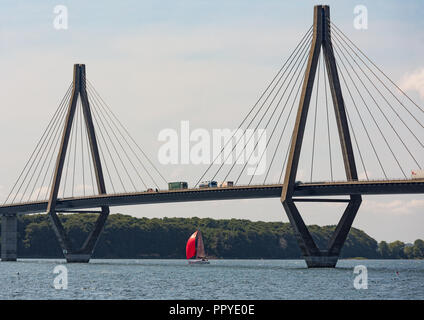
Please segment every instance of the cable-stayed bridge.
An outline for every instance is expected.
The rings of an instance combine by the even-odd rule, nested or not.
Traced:
[[[410,171],[422,172],[424,153],[424,110],[393,81],[331,21],[329,6],[315,6],[313,23],[256,102],[249,110],[236,130],[227,138],[209,166],[189,189],[167,190],[168,181],[140,146],[87,78],[85,65],[75,64],[72,82],[0,210],[2,217],[2,260],[16,261],[17,215],[47,212],[67,262],[88,262],[109,214],[109,207],[127,205],[237,199],[280,198],[297,238],[308,267],[334,267],[361,203],[363,195],[424,193],[424,180]],[[296,206],[296,202],[310,202],[347,203],[346,208],[326,248],[318,248]],[[78,213],[82,212],[98,213],[98,219],[81,248],[75,248],[57,213]],[[198,187],[203,180],[232,181],[235,185],[203,188]]]
[[[102,205],[113,206],[165,203],[220,200],[252,199],[265,198],[281,198],[283,184],[271,184],[269,185],[253,185],[199,189],[199,188],[175,190],[159,190],[155,192],[137,192],[97,195],[58,199],[57,208],[61,210],[96,208]],[[299,197],[304,196],[339,196],[349,194],[365,195],[398,194],[419,194],[424,193],[424,180],[377,180],[373,181],[362,181],[302,183],[295,187],[294,195]],[[0,208],[0,214],[26,214],[46,212],[49,201],[33,201],[24,203],[18,203],[11,205],[5,205]],[[293,200],[301,202],[322,202],[319,198],[297,198]],[[335,199],[323,199],[327,202],[349,202],[345,199],[333,198]]]

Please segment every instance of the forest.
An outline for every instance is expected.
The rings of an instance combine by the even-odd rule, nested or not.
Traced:
[[[275,222],[266,222],[235,219],[187,218],[137,218],[129,215],[119,214],[111,214],[108,219],[103,232],[98,242],[93,258],[185,258],[185,248],[187,239],[197,228],[202,231],[207,255],[211,258],[224,259],[296,259],[301,257],[300,249],[289,223]],[[400,241],[389,243],[383,241],[379,243],[364,232],[352,227],[341,254],[341,258],[398,259],[424,259],[424,240],[417,240],[412,244],[406,244]],[[18,220],[18,258],[62,258],[61,249],[46,214],[35,214],[31,215],[20,216]],[[79,247],[83,242],[93,226],[96,218],[94,214],[67,214],[59,216],[75,247]],[[318,246],[324,248],[336,226],[324,226],[310,225],[309,229]]]

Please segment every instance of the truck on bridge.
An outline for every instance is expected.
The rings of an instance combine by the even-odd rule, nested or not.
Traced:
[[[217,182],[215,181],[204,181],[199,184],[199,188],[213,188],[217,187]]]
[[[168,189],[171,190],[188,189],[188,183],[186,182],[169,182],[168,185]]]
[[[412,170],[411,173],[411,178],[414,179],[424,179],[424,170]]]
[[[234,182],[232,181],[223,181],[225,182],[221,182],[219,185],[219,187],[232,187],[234,186]]]

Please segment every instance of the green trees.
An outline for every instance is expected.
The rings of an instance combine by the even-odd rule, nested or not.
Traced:
[[[381,257],[382,258],[386,259],[390,258],[391,255],[389,247],[387,243],[388,242],[382,241],[379,243],[379,247],[378,250]]]
[[[413,250],[412,248],[412,253],[414,258],[424,258],[424,241],[420,239],[417,239],[414,243]]]
[[[379,243],[379,247],[378,251],[381,258],[386,259],[424,259],[424,240],[418,239],[412,244],[406,244],[400,241],[395,241],[388,244],[387,242],[383,241]]]
[[[273,222],[253,222],[248,220],[230,219],[217,220],[209,218],[168,218],[158,219],[136,218],[128,215],[114,214],[109,217],[98,243],[94,257],[99,258],[184,258],[186,241],[191,234],[198,228],[202,230],[206,251],[209,257],[224,258],[257,259],[296,259],[302,257],[297,242],[289,223]],[[51,258],[62,257],[61,250],[46,215],[27,215],[19,217],[18,228],[18,253],[20,257],[28,257]],[[361,257],[368,258],[424,258],[424,241],[418,240],[412,245],[406,245],[398,240],[389,244],[383,241],[379,243],[362,231],[352,227],[341,254],[343,258]],[[96,216],[91,214],[60,215],[60,217],[75,246],[80,246],[94,223]],[[319,248],[325,246],[336,226],[327,226],[321,227],[314,225],[309,228]]]
[[[405,245],[403,242],[399,241],[394,241],[388,245],[390,251],[391,257],[392,258],[396,259],[400,259],[405,258],[405,252],[404,254]]]

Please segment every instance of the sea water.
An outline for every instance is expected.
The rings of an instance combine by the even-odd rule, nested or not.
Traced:
[[[335,268],[307,269],[304,260],[211,260],[209,265],[188,265],[186,260],[107,260],[93,259],[87,264],[78,263],[66,264],[64,260],[44,259],[20,259],[16,262],[0,262],[0,299],[256,299],[424,299],[424,260],[340,260]],[[355,266],[359,266],[356,274]]]

